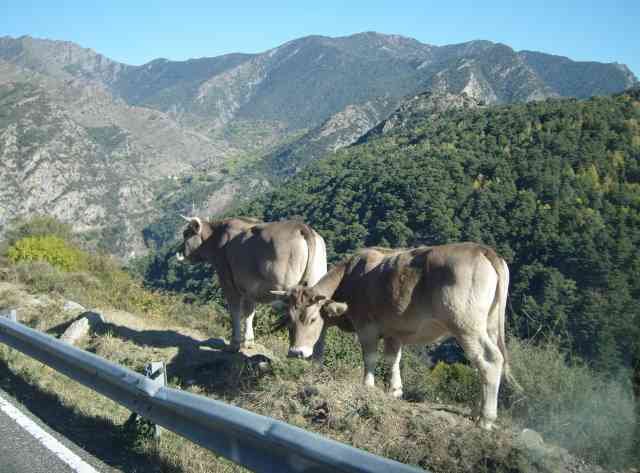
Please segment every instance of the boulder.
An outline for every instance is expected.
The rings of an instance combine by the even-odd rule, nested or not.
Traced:
[[[105,323],[103,316],[97,312],[85,312],[83,316],[72,323],[60,337],[61,340],[74,346],[79,340],[88,335],[91,330],[96,330],[96,328]]]

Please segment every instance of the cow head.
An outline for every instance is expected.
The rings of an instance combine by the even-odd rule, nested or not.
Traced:
[[[315,292],[313,288],[298,286],[286,291],[270,291],[273,295],[277,296],[279,301],[285,302],[285,314],[280,324],[281,326],[288,325],[290,329],[290,340],[289,357],[308,358],[312,355],[314,346],[319,339],[324,325],[328,319],[341,316],[347,311],[348,307],[346,303],[336,302]]]
[[[176,257],[178,261],[199,262],[206,260],[201,250],[202,245],[211,235],[212,231],[211,226],[208,222],[204,222],[198,217],[189,217],[180,216],[188,222],[183,232],[183,238],[182,251],[177,252]]]

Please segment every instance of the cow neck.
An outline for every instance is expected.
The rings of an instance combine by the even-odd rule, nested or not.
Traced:
[[[215,242],[216,238],[215,232],[215,228],[211,222],[207,222],[202,224],[207,226],[204,230],[201,236],[202,242],[201,246],[202,256],[210,262],[214,258],[216,250]]]
[[[331,298],[339,287],[344,275],[346,267],[346,262],[341,262],[336,265],[321,278],[316,284],[313,289],[316,294]]]

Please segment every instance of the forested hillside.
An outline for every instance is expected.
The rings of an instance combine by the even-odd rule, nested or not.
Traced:
[[[465,240],[480,241],[495,246],[511,265],[511,323],[517,334],[524,338],[555,336],[568,348],[603,367],[615,368],[622,362],[629,364],[632,351],[638,352],[640,277],[640,136],[640,89],[626,94],[583,101],[555,100],[474,111],[452,110],[437,120],[417,123],[394,134],[346,150],[318,164],[245,210],[270,220],[299,215],[312,224],[327,238],[334,259],[363,245],[408,246]]]
[[[470,240],[494,245],[510,264],[511,282],[509,320],[512,330],[521,337],[538,340],[555,338],[563,347],[605,370],[630,365],[639,354],[640,298],[640,138],[640,89],[620,95],[586,100],[555,100],[474,110],[449,110],[435,120],[412,121],[392,132],[326,157],[270,193],[235,212],[273,220],[300,215],[326,238],[332,260],[365,245],[408,246]],[[174,264],[159,257],[149,265],[148,276],[154,285],[177,288],[185,284]]]

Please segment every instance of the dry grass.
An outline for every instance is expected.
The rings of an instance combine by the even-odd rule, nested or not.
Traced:
[[[434,402],[438,397],[429,385],[429,370],[408,355],[405,366],[407,390],[417,402],[390,399],[382,388],[366,389],[360,385],[361,369],[354,355],[342,348],[353,345],[353,340],[345,339],[343,347],[334,333],[328,366],[321,367],[299,360],[283,360],[287,346],[285,334],[267,334],[267,314],[258,314],[257,338],[264,346],[260,351],[273,360],[271,370],[267,373],[258,369],[251,356],[257,352],[232,355],[216,349],[215,337],[229,333],[227,316],[207,309],[172,303],[171,309],[142,311],[137,316],[114,307],[100,309],[108,323],[102,329],[80,341],[81,347],[110,360],[139,371],[149,361],[165,360],[169,381],[173,387],[219,399],[384,456],[439,472],[515,472],[592,471],[560,449],[549,447],[543,452],[533,452],[519,444],[507,419],[501,418],[505,428],[489,433],[479,430],[468,416],[469,404],[445,405]],[[129,411],[40,364],[6,347],[0,347],[0,385],[45,419],[57,425],[63,424],[62,433],[119,471],[204,472],[233,472],[245,470],[167,431],[158,442],[124,428]],[[0,308],[18,305],[21,321],[57,336],[78,315],[61,310],[65,297],[57,292],[36,299],[20,286],[0,282]],[[182,311],[176,316],[169,315],[177,306]],[[96,439],[96,428],[102,434]]]
[[[0,345],[0,387],[24,404],[33,412],[73,441],[100,458],[116,471],[206,472],[226,473],[247,471],[229,461],[225,460],[171,432],[165,431],[159,441],[147,438],[139,432],[130,432],[125,427],[130,411],[105,397],[69,379],[56,371],[4,345]],[[108,309],[100,311],[108,322],[103,330],[80,341],[80,347],[105,358],[140,372],[148,361],[167,360],[171,369],[180,371],[178,365],[172,367],[171,362],[180,362],[181,350],[187,350],[199,341],[207,340],[207,336],[187,327],[178,327],[158,316],[141,318],[119,310]],[[52,335],[59,335],[79,315],[62,311],[64,299],[61,295],[33,297],[23,286],[0,282],[0,309],[17,308],[21,322]],[[183,379],[173,376],[174,386],[185,383]],[[191,390],[198,392],[200,387],[194,386]]]

